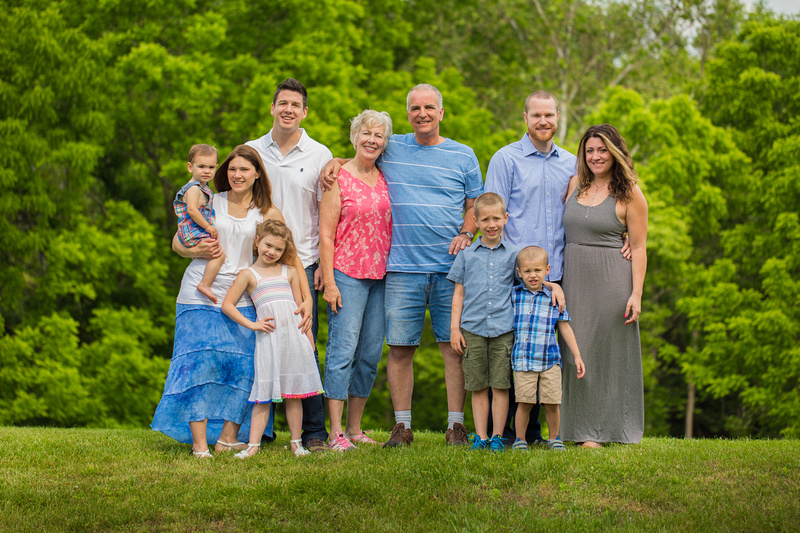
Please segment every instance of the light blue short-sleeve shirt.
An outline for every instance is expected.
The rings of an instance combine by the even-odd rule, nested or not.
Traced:
[[[473,244],[460,252],[456,257],[447,279],[464,286],[464,296],[460,327],[473,334],[488,338],[493,338],[512,331],[514,326],[514,315],[511,298],[515,275],[515,265],[518,248],[502,240],[495,248],[489,248],[478,239]]]
[[[570,178],[575,175],[577,158],[570,153],[554,144],[550,152],[545,154],[537,150],[526,133],[521,140],[501,148],[492,158],[488,166],[485,186],[486,192],[495,192],[504,199],[509,218],[504,230],[504,236],[507,241],[521,248],[528,246],[539,246],[548,252],[551,270],[547,280],[556,281],[562,279],[565,238],[562,220]]]
[[[437,145],[421,145],[416,142],[413,132],[405,135],[398,134],[391,136],[386,151],[377,162],[387,181],[392,207],[393,225],[391,246],[387,267],[387,272],[424,273],[448,273],[455,257],[448,253],[449,247],[463,225],[464,204],[467,198],[475,198],[483,192],[482,176],[478,160],[470,147],[448,139]]]

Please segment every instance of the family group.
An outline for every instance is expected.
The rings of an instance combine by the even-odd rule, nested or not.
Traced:
[[[236,147],[219,166],[216,149],[209,145],[193,145],[187,164],[192,179],[177,193],[174,206],[180,222],[171,247],[181,256],[194,259],[185,271],[177,301],[174,351],[161,400],[151,428],[192,446],[195,457],[210,458],[209,444],[244,459],[257,453],[262,442],[273,440],[274,406],[284,401],[292,451],[297,456],[329,450],[342,452],[377,443],[362,431],[361,420],[386,342],[388,346],[387,377],[396,422],[385,448],[412,444],[413,358],[421,340],[427,310],[443,360],[447,400],[446,444],[498,451],[544,442],[538,420],[539,404],[545,405],[550,450],[563,450],[565,440],[587,447],[640,442],[644,427],[642,366],[638,324],[646,266],[647,205],[624,140],[611,124],[591,126],[580,141],[577,157],[554,144],[559,115],[557,98],[544,90],[531,93],[524,103],[526,134],[491,157],[485,181],[473,149],[439,134],[445,116],[441,92],[429,83],[415,86],[407,93],[407,115],[414,133],[393,135],[389,113],[366,110],[351,121],[350,139],[356,151],[352,159],[337,158],[299,126],[308,113],[308,94],[301,82],[290,78],[277,86],[270,109],[274,126],[265,136]],[[318,291],[328,305],[328,336],[323,373],[316,352]],[[475,432],[469,433],[463,421],[467,391],[471,391]]]

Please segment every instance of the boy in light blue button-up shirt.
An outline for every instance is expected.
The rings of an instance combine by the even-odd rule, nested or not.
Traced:
[[[475,200],[474,211],[481,237],[457,255],[447,278],[455,283],[451,319],[451,345],[454,351],[463,357],[462,364],[466,390],[471,391],[475,433],[469,436],[473,449],[489,447],[494,452],[503,450],[502,434],[508,410],[508,391],[511,385],[511,350],[513,346],[513,312],[511,297],[517,248],[503,240],[503,229],[508,218],[502,198],[494,193],[484,193]],[[493,429],[491,440],[488,431],[489,401],[489,386],[492,390],[493,402]]]

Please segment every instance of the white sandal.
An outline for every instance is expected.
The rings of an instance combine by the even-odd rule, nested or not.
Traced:
[[[209,450],[207,449],[204,451],[198,452],[193,450],[192,452],[195,458],[213,458],[213,457]]]
[[[239,451],[244,449],[247,445],[246,443],[242,442],[235,442],[231,443],[220,440],[216,441],[216,447],[222,446],[228,449],[221,450],[217,449],[216,451],[218,452]]]
[[[241,451],[233,456],[239,459],[247,459],[253,456],[258,453],[258,449],[260,448],[260,442],[256,443],[248,443],[246,450]],[[256,448],[256,452],[252,454],[249,453],[252,448]]]
[[[311,452],[302,446],[302,439],[297,439],[295,440],[290,440],[290,444],[295,444],[296,448],[293,452],[295,456],[299,457],[311,454]]]

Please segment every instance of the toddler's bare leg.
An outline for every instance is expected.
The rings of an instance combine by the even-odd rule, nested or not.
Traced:
[[[197,286],[198,291],[209,298],[214,303],[218,303],[218,299],[212,292],[211,287],[225,260],[225,255],[224,253],[219,257],[211,260],[210,259],[205,268],[203,278]]]
[[[517,407],[514,425],[516,430],[516,438],[525,441],[526,438],[525,433],[528,425],[530,414],[533,404],[518,402]]]
[[[546,421],[548,426],[549,439],[554,439],[559,436],[560,426],[560,404],[544,404]]]

